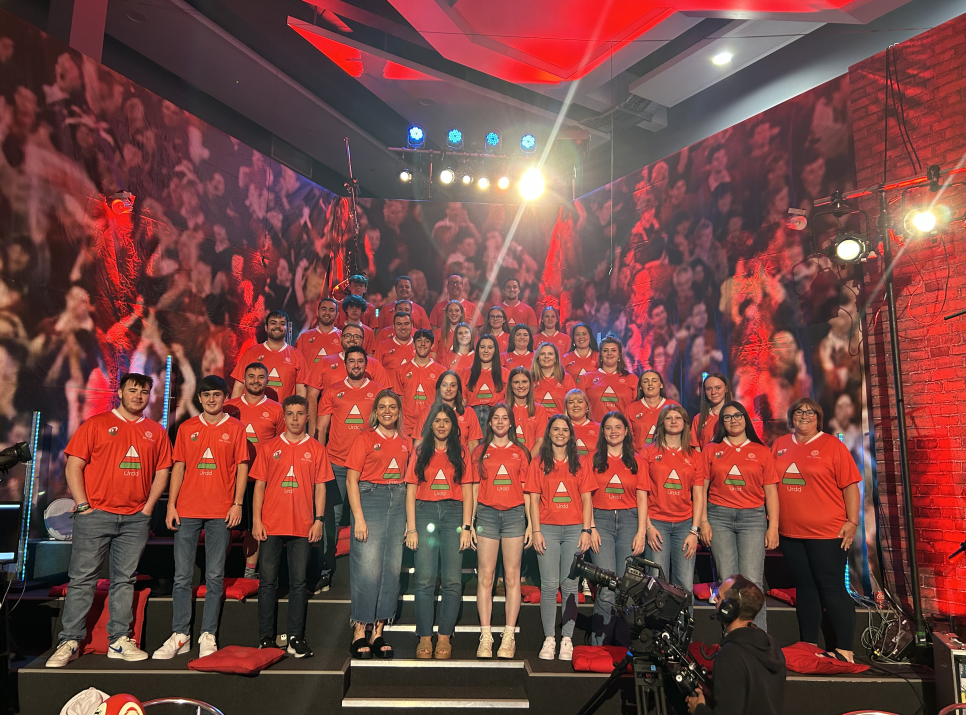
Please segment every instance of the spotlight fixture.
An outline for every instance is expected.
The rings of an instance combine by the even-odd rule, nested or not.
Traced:
[[[468,173],[464,173],[462,177],[462,182],[464,185],[468,185],[472,183],[473,183],[473,179],[472,175]]]
[[[497,185],[500,190],[505,190],[509,188],[510,184],[510,180],[508,176],[504,175],[497,180]]]
[[[519,183],[519,187],[522,198],[526,201],[531,201],[535,200],[541,196],[544,190],[545,185],[543,176],[536,167],[531,167],[525,171]]]
[[[117,214],[124,214],[132,212],[135,199],[135,195],[127,191],[121,191],[111,195],[110,200],[111,209]]]
[[[938,204],[923,208],[914,208],[905,215],[903,222],[904,228],[906,233],[913,236],[919,236],[934,235],[947,228],[952,218],[951,210],[947,206]]]
[[[798,231],[803,230],[807,225],[806,210],[794,208],[789,208],[785,223],[787,228]]]
[[[452,168],[447,167],[442,170],[439,175],[439,179],[441,183],[447,185],[453,183],[456,177],[456,175]]]
[[[869,252],[868,243],[863,237],[853,233],[840,233],[829,247],[828,254],[830,258],[841,264],[847,264],[859,262],[865,258]]]
[[[425,138],[425,133],[423,129],[417,125],[414,125],[409,128],[407,135],[407,143],[410,148],[419,148],[424,144]]]
[[[528,133],[523,135],[520,141],[520,147],[524,154],[532,154],[536,149],[536,137],[532,134]]]
[[[929,182],[929,190],[934,193],[939,191],[940,187],[940,183],[941,169],[939,165],[930,165],[927,169],[926,177]]]
[[[477,183],[480,190],[487,190],[490,185],[489,179],[485,176],[480,178]]]
[[[494,130],[486,133],[484,140],[484,147],[485,153],[493,153],[501,148],[502,140],[502,136],[498,131]]]
[[[413,177],[412,172],[408,169],[404,169],[400,172],[399,177],[400,181],[407,183],[411,181]]]
[[[461,130],[457,128],[451,128],[447,134],[447,144],[450,149],[459,149],[463,147],[463,134]]]
[[[722,52],[713,56],[712,61],[714,65],[721,66],[726,65],[731,62],[733,58],[733,54],[729,52]]]

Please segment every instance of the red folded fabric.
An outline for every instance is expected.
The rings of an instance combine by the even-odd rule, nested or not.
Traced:
[[[623,659],[627,653],[627,649],[619,646],[581,646],[574,646],[572,663],[575,671],[587,672],[612,673],[616,663]],[[631,672],[630,664],[626,672]]]
[[[53,598],[64,597],[66,593],[69,584],[65,583],[52,586],[49,590],[48,595]],[[147,587],[147,582],[153,581],[153,577],[145,574],[137,574],[135,577],[135,589],[142,589]],[[96,586],[96,591],[108,591],[110,586],[110,579],[98,579]]]
[[[340,527],[338,531],[338,538],[336,548],[336,556],[342,556],[349,553],[350,545],[350,527],[346,526],[347,527]]]
[[[234,646],[227,646],[206,657],[190,660],[187,668],[198,671],[246,675],[253,675],[281,660],[285,655],[285,651],[278,648],[269,648],[261,649],[252,647]]]
[[[845,662],[825,655],[825,651],[810,643],[799,642],[782,649],[786,662],[787,669],[794,672],[804,674],[821,674],[860,673],[869,670],[869,665]]]
[[[713,583],[698,583],[693,585],[693,593],[696,600],[709,601],[712,595],[715,584]]]
[[[528,585],[521,585],[522,602],[527,603],[539,603],[541,594],[540,587]],[[578,592],[578,603],[586,603],[586,598],[582,592]],[[561,595],[558,589],[557,596],[557,603],[561,603]]]
[[[88,613],[86,623],[88,635],[82,644],[83,654],[107,654],[109,643],[107,629],[107,625],[110,619],[108,600],[108,589],[96,589],[93,603]],[[135,587],[132,609],[133,613],[132,630],[132,638],[140,648],[144,620],[144,616],[147,600],[151,592],[151,588],[139,588]]]
[[[773,588],[768,591],[766,595],[793,606],[796,605],[796,588],[784,589]]]
[[[689,653],[699,665],[706,669],[709,673],[713,671],[714,659],[720,647],[719,643],[711,645],[698,642],[692,642],[689,646]]]
[[[230,577],[224,579],[224,589],[225,597],[237,600],[242,601],[257,594],[258,586],[259,582],[258,579],[251,579]],[[203,583],[194,589],[194,596],[203,598],[206,594],[206,587]]]

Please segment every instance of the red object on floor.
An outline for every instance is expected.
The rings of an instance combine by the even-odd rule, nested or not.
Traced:
[[[347,527],[340,527],[338,531],[338,538],[336,548],[336,557],[347,554],[349,552],[350,544],[350,535],[351,527],[345,526]]]
[[[869,670],[870,666],[861,664],[844,662],[832,657],[827,656],[824,651],[814,644],[799,642],[782,649],[786,662],[786,666],[789,671],[804,674],[825,674],[860,673]]]
[[[190,660],[188,664],[188,668],[196,671],[248,675],[255,675],[262,670],[280,661],[285,655],[285,651],[278,648],[260,648],[237,646],[227,646],[206,657]]]
[[[258,586],[259,582],[258,579],[234,578],[224,578],[224,589],[225,597],[237,600],[242,601],[257,594]],[[194,589],[194,597],[204,597],[206,594],[206,586],[202,584]]]
[[[714,583],[698,583],[693,585],[693,594],[696,599],[704,601],[709,601],[713,593]]]
[[[699,642],[692,642],[689,646],[689,653],[701,667],[705,668],[709,673],[713,671],[714,658],[720,648],[719,644],[710,645]]]
[[[98,589],[95,593],[94,600],[88,614],[86,624],[88,635],[81,645],[83,654],[107,654],[109,643],[107,629],[107,625],[110,619],[107,589]],[[142,635],[145,608],[151,589],[146,587],[140,588],[135,587],[133,606],[132,639],[140,648]]]
[[[621,661],[628,652],[626,648],[618,646],[581,646],[574,646],[572,663],[575,671],[605,673],[611,673],[617,662]],[[632,672],[629,664],[627,672]]]
[[[796,605],[796,589],[793,588],[789,589],[783,589],[773,588],[768,591],[767,595],[775,599],[794,606]]]
[[[52,598],[65,597],[69,583],[65,583],[52,586],[49,590],[48,595]],[[138,574],[135,578],[136,583],[134,588],[138,589],[146,587],[146,582],[152,581],[153,577],[143,574]],[[96,591],[105,591],[109,590],[110,584],[110,579],[98,579],[96,586]]]
[[[540,603],[540,587],[529,585],[521,585],[522,602],[527,603]],[[586,598],[582,592],[578,592],[578,603],[586,603]],[[561,595],[558,589],[557,596],[557,603],[561,603]]]

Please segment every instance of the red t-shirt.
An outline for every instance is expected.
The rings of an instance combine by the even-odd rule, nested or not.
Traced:
[[[396,301],[382,306],[378,318],[375,319],[374,328],[379,329],[392,326],[396,311],[396,307],[400,301]],[[424,308],[417,303],[413,302],[411,315],[412,315],[414,329],[430,329],[430,323]]]
[[[339,354],[325,358],[310,369],[306,384],[322,391],[332,384],[344,381],[348,377],[343,354]],[[393,383],[391,377],[380,363],[369,356],[364,375],[382,386],[389,386]]]
[[[418,416],[422,409],[434,401],[437,380],[445,369],[441,364],[432,359],[427,365],[420,366],[411,360],[396,369],[396,380],[403,398],[404,410],[404,431],[411,437],[417,436],[414,430]]]
[[[237,470],[241,463],[250,461],[248,445],[245,435],[245,428],[240,421],[226,414],[216,425],[210,425],[202,414],[181,424],[177,433],[172,461],[185,463],[184,481],[178,494],[176,507],[180,516],[186,518],[209,519],[225,518],[234,502]]]
[[[599,436],[600,424],[587,418],[584,423],[572,423],[574,430],[578,452],[582,457],[595,451]]]
[[[534,411],[534,416],[530,417],[526,406],[520,405],[514,405],[512,409],[516,428],[516,437],[525,447],[529,451],[533,449],[536,440],[544,437],[547,425],[549,414],[543,407],[537,404]]]
[[[471,466],[473,483],[479,483],[478,503],[499,510],[508,510],[524,504],[524,487],[528,473],[529,455],[521,446],[511,440],[506,446],[500,447],[491,443],[483,455],[483,445],[479,445],[473,453]],[[481,478],[479,468],[481,459],[483,467]]]
[[[465,408],[463,414],[457,413],[457,419],[460,430],[460,440],[463,447],[468,449],[468,442],[472,440],[481,441],[483,436],[476,414],[471,408]],[[408,436],[420,440],[432,401],[418,410],[413,427],[413,432]]]
[[[438,360],[446,369],[454,371],[457,375],[461,375],[463,371],[471,368],[474,357],[475,350],[465,354],[455,353],[448,351],[444,354],[437,357]]]
[[[705,478],[705,463],[702,455],[696,452],[687,457],[680,449],[661,449],[654,444],[642,452],[645,469],[651,485],[648,504],[648,512],[651,519],[676,523],[692,519],[693,514],[692,495],[692,487],[696,484],[703,486]]]
[[[469,383],[472,367],[468,367],[461,372],[461,376],[464,398],[467,406],[471,407],[479,405],[491,405],[503,400],[505,391],[508,381],[509,374],[507,368],[501,368],[502,383],[500,388],[496,386],[492,375],[491,367],[482,369],[475,385],[471,391]]]
[[[554,466],[549,474],[544,474],[542,460],[538,458],[531,462],[524,488],[525,492],[540,495],[540,524],[557,525],[583,524],[583,516],[581,494],[594,492],[597,488],[597,483],[590,471],[590,459],[582,459],[576,475],[571,474],[566,460],[555,461]]]
[[[249,461],[253,462],[256,455],[256,450],[268,441],[284,432],[286,428],[281,405],[264,395],[258,402],[251,404],[247,402],[245,394],[236,398],[226,401],[224,407],[225,412],[241,422],[244,427],[248,448]]]
[[[550,415],[566,413],[565,397],[568,391],[577,388],[573,377],[564,372],[562,383],[551,377],[534,380],[533,391],[535,401],[545,408]]]
[[[738,509],[758,508],[765,504],[764,485],[777,484],[779,479],[771,451],[763,445],[748,441],[737,447],[733,446],[726,440],[721,443],[709,443],[702,454],[705,464],[706,474],[705,479],[710,481],[708,496],[709,503],[720,506]]]
[[[345,466],[351,447],[360,431],[368,429],[368,422],[376,395],[383,389],[383,385],[367,379],[358,387],[352,387],[346,379],[341,382],[328,386],[322,394],[319,405],[319,415],[331,415],[327,436],[327,450],[330,458],[336,465]]]
[[[397,371],[399,367],[408,363],[415,357],[415,350],[412,338],[404,343],[399,343],[394,336],[389,339],[378,346],[375,354],[375,358],[385,369],[391,377]]]
[[[443,336],[443,328],[438,328],[433,330],[434,340],[431,353],[435,359],[441,362],[440,357],[450,353],[452,349],[455,330],[450,332],[448,336]]]
[[[800,445],[793,435],[785,435],[777,439],[772,448],[777,473],[780,477],[779,491],[780,511],[779,530],[782,535],[793,538],[836,539],[847,517],[842,489],[863,480],[847,447],[837,437],[821,432],[805,443]]]
[[[635,450],[641,452],[654,441],[658,418],[661,410],[670,405],[679,404],[674,401],[663,397],[659,404],[653,408],[649,407],[643,399],[635,401],[630,405],[628,410],[625,414],[629,421],[633,432]]]
[[[584,357],[580,357],[575,350],[562,355],[561,362],[564,369],[574,380],[578,380],[584,373],[597,371],[599,364],[599,353],[594,351],[590,351],[588,356]]]
[[[509,333],[504,330],[504,331],[497,335],[492,336],[496,339],[499,350],[501,354],[507,352],[509,344]]]
[[[387,437],[379,428],[366,430],[358,434],[353,442],[345,463],[346,468],[360,472],[360,481],[384,483],[403,483],[408,463],[411,456],[411,441],[397,431],[392,437]]]
[[[704,447],[711,442],[714,437],[719,417],[718,414],[709,412],[704,428],[699,432],[698,427],[700,420],[700,412],[695,416],[692,422],[690,434],[690,443],[692,447],[697,447],[703,451]]]
[[[615,373],[606,373],[601,368],[593,372],[588,372],[583,375],[578,383],[587,395],[590,402],[591,414],[594,420],[600,422],[605,414],[610,411],[620,411],[626,415],[636,397],[637,379],[634,374],[622,375]]]
[[[527,352],[521,355],[514,351],[505,352],[501,353],[501,362],[508,371],[521,366],[529,370],[531,369],[533,360],[533,352]]]
[[[570,351],[572,344],[572,338],[564,332],[558,331],[551,336],[542,331],[534,334],[533,339],[535,351],[538,351],[539,345],[543,343],[550,343],[556,346],[560,355],[564,355]]]
[[[308,367],[318,362],[325,357],[341,353],[342,349],[341,340],[341,332],[338,328],[332,327],[329,332],[323,332],[316,327],[299,334],[296,344],[296,347],[302,354]]]
[[[591,458],[587,458],[588,469],[596,481],[596,490],[593,496],[594,509],[611,510],[637,508],[637,491],[643,491],[647,492],[651,489],[643,459],[641,455],[635,454],[634,458],[637,464],[637,474],[632,474],[620,457],[609,455],[606,469],[602,474],[595,471]]]
[[[367,306],[361,317],[362,324],[370,328],[376,321],[375,306],[367,301],[366,302]],[[341,329],[344,328],[347,321],[347,314],[342,310],[341,305],[336,318],[336,326]]]
[[[500,305],[504,310],[507,316],[508,322],[511,327],[519,323],[522,323],[529,326],[533,326],[537,324],[537,317],[532,307],[518,300],[516,305],[511,306],[504,301]]]
[[[455,470],[444,450],[434,449],[434,453],[431,457],[424,471],[424,480],[420,481],[415,472],[418,450],[414,450],[406,471],[405,480],[407,484],[417,484],[416,499],[423,501],[462,500],[462,484],[471,484],[469,457],[467,450],[463,450],[464,463],[462,481],[458,484],[454,481]]]
[[[155,473],[172,466],[170,439],[160,424],[143,417],[133,422],[126,420],[116,409],[89,418],[82,423],[70,440],[64,453],[85,460],[84,479],[88,502],[92,508],[115,514],[130,515],[141,511],[146,504]]]
[[[295,393],[296,384],[306,384],[307,370],[306,362],[301,352],[294,347],[286,344],[278,351],[271,350],[267,342],[252,346],[246,350],[236,364],[231,377],[243,383],[246,366],[253,362],[259,362],[265,365],[268,370],[267,386],[274,389],[280,402]]]
[[[256,480],[266,482],[266,486],[261,515],[261,521],[269,535],[307,537],[315,519],[314,496],[314,485],[333,480],[334,477],[326,450],[318,441],[306,435],[299,441],[292,444],[283,434],[269,441],[258,454],[251,470],[251,476]]]
[[[482,318],[475,303],[467,299],[463,299],[459,301],[463,306],[467,324],[474,328],[482,324]],[[446,307],[450,300],[446,299],[437,303],[433,308],[428,319],[433,326],[441,326],[444,320]]]

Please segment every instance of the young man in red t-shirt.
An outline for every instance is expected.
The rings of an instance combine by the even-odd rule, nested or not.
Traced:
[[[368,278],[360,274],[350,276],[348,284],[348,293],[346,297],[352,296],[361,299],[364,304],[363,310],[360,314],[359,318],[365,326],[370,327],[375,324],[376,317],[375,306],[368,302],[365,298],[368,287]],[[347,317],[345,313],[340,313],[337,319],[336,325],[341,329],[347,323]]]
[[[282,311],[271,311],[266,318],[265,323],[268,339],[265,343],[255,345],[247,349],[239,359],[231,375],[235,381],[232,398],[241,396],[244,391],[244,367],[253,362],[261,362],[269,369],[268,384],[276,393],[279,401],[293,394],[305,395],[307,368],[303,354],[285,342],[285,338],[289,321],[287,314]]]
[[[266,444],[256,458],[251,473],[256,482],[254,497],[254,537],[262,543],[259,564],[258,614],[259,648],[275,648],[276,593],[282,549],[286,547],[290,587],[288,599],[287,652],[297,658],[310,657],[314,654],[304,638],[308,594],[306,581],[310,544],[322,540],[326,493],[325,484],[333,479],[326,449],[306,433],[308,406],[305,397],[291,396],[282,403],[286,431]]]
[[[414,293],[412,285],[412,279],[408,276],[402,275],[395,278],[395,287],[397,300],[393,303],[387,304],[382,307],[375,327],[384,328],[392,324],[391,319],[397,311],[399,303],[406,301],[411,302],[413,319],[415,329],[430,329],[429,320],[424,308],[413,301]]]
[[[232,529],[240,523],[249,468],[249,452],[243,424],[224,412],[223,407],[228,391],[227,383],[220,376],[208,375],[198,383],[197,396],[204,413],[181,424],[176,437],[166,519],[167,527],[174,532],[174,554],[175,570],[172,597],[172,635],[152,654],[152,659],[168,659],[189,652],[192,596],[192,580],[200,532],[205,532],[206,592],[199,643],[199,657],[210,655],[218,650],[216,636],[223,593],[224,568]]]
[[[240,421],[244,428],[248,445],[249,467],[254,461],[258,449],[274,437],[284,432],[285,428],[281,405],[264,394],[267,381],[268,370],[263,364],[256,362],[245,366],[245,391],[241,396],[225,402],[224,411]],[[246,559],[244,577],[250,579],[255,579],[258,556],[258,543],[251,535],[254,480],[249,477],[244,500],[242,520],[238,527],[245,532],[243,547]]]
[[[57,649],[46,662],[47,667],[63,667],[79,656],[81,643],[87,635],[86,621],[105,554],[109,549],[111,617],[107,625],[109,658],[136,661],[147,659],[148,655],[130,638],[135,570],[148,539],[150,516],[167,485],[171,460],[171,445],[162,425],[141,416],[148,403],[153,382],[151,378],[137,373],[121,375],[119,383],[120,407],[87,419],[72,437],[65,450],[67,461],[65,469],[67,485],[76,504],[69,574],[70,580],[65,600]]]
[[[433,332],[427,329],[420,329],[413,335],[413,346],[416,354],[412,360],[396,369],[396,382],[404,401],[403,431],[411,438],[417,439],[421,436],[415,432],[418,417],[422,410],[434,401],[437,379],[445,371],[445,367],[430,357],[434,341]]]
[[[339,314],[345,316],[340,326],[343,330],[350,325],[356,325],[362,330],[364,337],[363,346],[370,355],[374,352],[376,345],[376,340],[375,331],[367,324],[363,323],[363,317],[367,304],[365,300],[357,296],[350,295],[342,300],[341,304],[342,312]]]
[[[336,354],[341,351],[341,331],[334,324],[339,311],[339,303],[331,297],[323,297],[318,301],[316,327],[307,330],[298,336],[296,347],[303,355],[307,368],[318,362],[324,357]]]
[[[401,365],[412,360],[415,356],[412,333],[413,327],[411,314],[398,311],[394,317],[392,337],[379,344],[375,353],[375,359],[384,367],[390,378],[392,388],[398,390],[398,383],[396,377],[396,372]]]
[[[503,288],[504,301],[501,305],[506,312],[510,328],[521,323],[529,326],[535,333],[538,323],[537,318],[532,307],[519,300],[520,284],[518,278],[508,278],[504,281]]]

